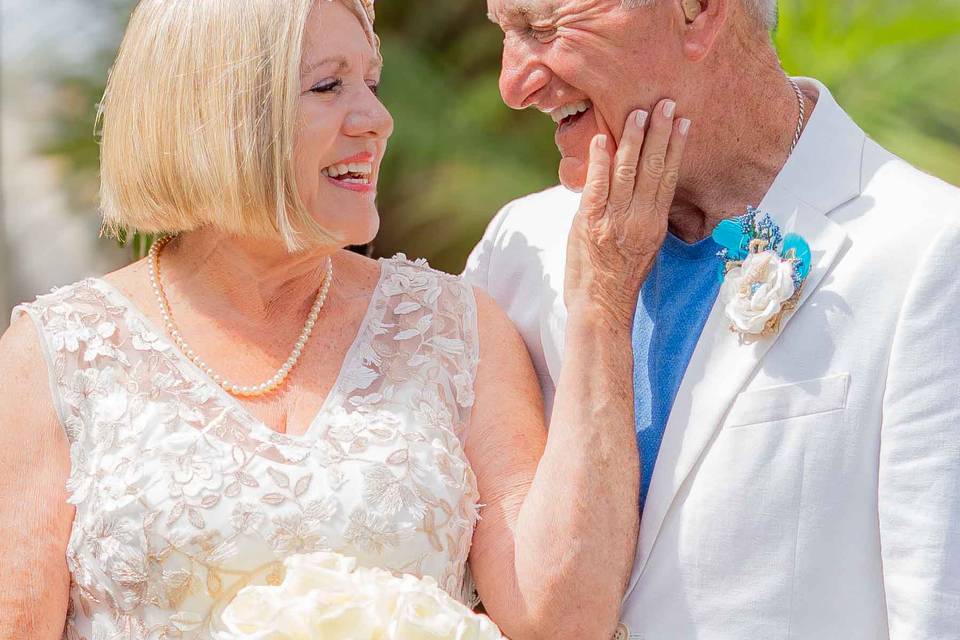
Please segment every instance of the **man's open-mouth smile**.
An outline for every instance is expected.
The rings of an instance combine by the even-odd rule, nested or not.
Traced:
[[[592,103],[588,100],[569,103],[551,110],[548,113],[558,126],[558,133],[572,126],[581,119],[592,109]]]

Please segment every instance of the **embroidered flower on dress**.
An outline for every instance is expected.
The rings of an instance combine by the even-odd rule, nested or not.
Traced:
[[[392,516],[397,514],[415,501],[416,497],[413,492],[406,483],[385,465],[379,463],[366,473],[364,479],[365,490],[364,498],[372,504],[381,508],[385,514]]]
[[[243,532],[256,528],[265,518],[258,505],[246,502],[238,502],[233,509],[231,516],[231,524],[236,531]]]
[[[404,532],[395,524],[385,518],[374,513],[356,510],[350,514],[348,527],[344,533],[345,540],[367,552],[382,553],[388,548],[396,548],[405,538]]]
[[[456,387],[456,397],[457,403],[463,407],[472,407],[475,401],[473,382],[473,378],[471,374],[467,372],[460,372],[454,376],[453,380]]]
[[[458,597],[471,591],[464,579],[472,527],[477,519],[477,487],[458,438],[464,431],[471,412],[454,398],[469,399],[478,353],[472,291],[462,280],[430,271],[425,265],[384,260],[382,279],[391,295],[379,289],[370,305],[373,313],[343,365],[340,381],[307,437],[291,437],[273,431],[225,397],[133,309],[100,281],[84,281],[23,308],[38,319],[51,354],[71,452],[71,468],[67,491],[77,511],[65,558],[72,580],[66,638],[99,638],[200,640],[211,636],[211,615],[246,584],[277,579],[276,569],[288,553],[323,549],[360,556],[371,565],[432,576]],[[416,338],[400,342],[393,338],[409,326],[421,332]],[[430,534],[417,527],[430,520]],[[405,323],[395,321],[401,305]]]
[[[285,516],[278,516],[273,519],[274,531],[269,541],[278,555],[284,556],[296,553],[307,553],[321,550],[326,547],[326,540],[321,520],[316,520],[306,517],[302,513]]]
[[[169,342],[148,328],[145,322],[138,318],[134,317],[129,320],[128,326],[130,330],[131,345],[138,351],[154,351],[162,353],[172,348]]]
[[[65,351],[69,353],[75,353],[80,350],[80,345],[89,341],[93,335],[92,331],[78,320],[68,317],[66,317],[62,327],[52,338],[52,346],[55,351]]]
[[[198,432],[191,433],[187,432],[168,435],[160,459],[165,464],[169,474],[171,495],[175,497],[185,497],[194,498],[205,493],[215,493],[223,487],[223,478],[216,465],[216,459],[207,448],[205,438]]]

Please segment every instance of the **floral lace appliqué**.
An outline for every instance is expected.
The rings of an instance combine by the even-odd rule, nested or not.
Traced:
[[[381,276],[366,317],[329,398],[307,434],[296,438],[270,431],[194,367],[119,292],[102,280],[89,280],[58,290],[14,311],[31,316],[43,337],[55,386],[55,401],[71,447],[72,468],[67,490],[77,512],[66,554],[73,582],[65,638],[208,639],[217,631],[220,611],[243,586],[281,581],[283,559],[290,554],[328,550],[359,558],[360,564],[433,577],[455,597],[469,597],[465,565],[477,516],[477,483],[461,446],[471,410],[478,353],[475,300],[471,289],[460,280],[399,257],[381,262]]]

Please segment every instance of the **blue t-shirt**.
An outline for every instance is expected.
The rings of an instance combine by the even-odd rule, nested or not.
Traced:
[[[694,244],[688,244],[668,232],[664,244],[640,293],[633,328],[635,411],[637,440],[641,462],[641,510],[645,503],[665,428],[681,382],[709,315],[715,303],[720,288],[718,251],[722,248],[709,237]]]

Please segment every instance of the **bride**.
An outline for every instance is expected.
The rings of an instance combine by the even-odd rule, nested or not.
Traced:
[[[644,132],[631,118],[613,158],[602,136],[593,142],[591,177],[571,243],[565,298],[569,310],[568,345],[548,439],[536,377],[518,335],[497,307],[457,279],[401,257],[375,262],[342,249],[372,240],[379,226],[374,191],[393,120],[376,96],[380,64],[371,3],[358,1],[142,0],[131,20],[103,102],[102,205],[106,226],[162,234],[147,259],[102,278],[84,280],[17,308],[0,350],[0,638],[211,638],[219,629],[219,613],[243,586],[279,582],[283,559],[292,554],[328,549],[392,571],[434,577],[447,592],[468,603],[477,591],[491,617],[510,638],[602,638],[612,634],[633,557],[637,526],[637,465],[629,374],[629,329],[650,235],[665,231],[665,210],[641,207],[672,185],[633,185]],[[652,130],[642,152],[677,167],[685,140],[667,129]],[[623,483],[613,487],[594,471],[607,464],[622,468]]]

